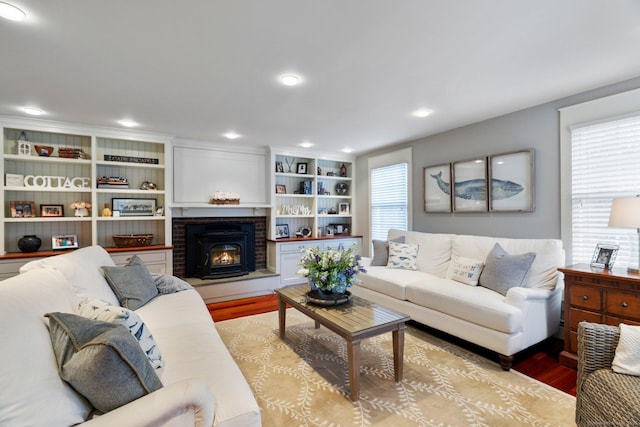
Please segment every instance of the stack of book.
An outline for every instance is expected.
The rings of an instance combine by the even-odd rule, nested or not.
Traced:
[[[58,150],[58,156],[62,158],[84,159],[88,159],[89,157],[81,148],[65,147],[60,147]]]
[[[121,177],[108,177],[104,176],[98,178],[98,188],[122,189],[129,188],[129,183],[127,178]]]

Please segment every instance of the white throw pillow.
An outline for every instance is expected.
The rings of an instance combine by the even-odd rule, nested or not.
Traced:
[[[149,329],[135,312],[126,308],[112,305],[102,300],[81,298],[78,305],[77,314],[89,319],[102,321],[124,325],[138,342],[149,360],[154,369],[160,369],[163,365],[163,360],[159,349]]]
[[[484,262],[469,258],[453,256],[450,262],[447,273],[446,278],[460,282],[469,285],[474,286],[478,285],[479,278],[483,268]]]
[[[615,351],[615,355],[612,364],[612,369],[618,373],[636,376],[640,376],[640,326],[633,326],[624,324],[620,324],[620,335],[618,344]]]
[[[417,270],[417,257],[419,246],[411,244],[397,243],[390,239],[389,244],[389,255],[387,267],[398,269]]]

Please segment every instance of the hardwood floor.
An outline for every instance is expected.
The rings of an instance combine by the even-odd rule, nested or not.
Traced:
[[[551,338],[516,355],[513,366],[514,370],[567,393],[575,396],[577,374],[576,370],[562,366],[558,364],[558,357],[563,345],[562,340]],[[220,321],[278,310],[277,295],[270,295],[236,300],[206,305],[215,321]],[[413,325],[423,328],[429,332],[491,359],[497,361],[497,355],[487,350],[430,328],[426,328],[421,325],[415,324]]]

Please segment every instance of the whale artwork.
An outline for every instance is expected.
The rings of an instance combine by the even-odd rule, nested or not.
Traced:
[[[454,183],[454,191],[455,197],[467,200],[487,200],[485,179],[473,179]],[[524,186],[509,180],[491,179],[492,200],[497,200],[506,199],[516,195],[523,191]],[[442,179],[442,171],[437,174],[430,174],[431,177],[435,179],[440,190],[449,195],[451,184]]]

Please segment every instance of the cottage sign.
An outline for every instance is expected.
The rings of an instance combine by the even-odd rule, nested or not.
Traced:
[[[68,189],[81,188],[90,188],[90,177],[76,177],[72,178],[60,176],[42,176],[26,175],[24,178],[24,183],[25,187],[46,188],[64,188]]]

